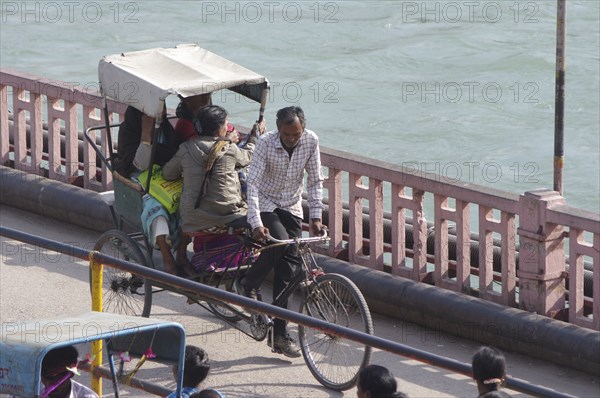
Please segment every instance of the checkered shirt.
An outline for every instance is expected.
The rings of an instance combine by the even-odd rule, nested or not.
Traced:
[[[281,144],[279,132],[275,130],[264,134],[260,137],[248,169],[247,181],[248,185],[247,197],[248,201],[248,221],[253,229],[263,225],[260,216],[260,212],[271,212],[278,208],[288,211],[295,216],[303,218],[302,199],[305,169],[307,173],[307,189],[309,209],[309,215],[311,219],[321,219],[322,213],[323,182],[324,178],[322,173],[318,137],[313,131],[305,129],[291,157]]]

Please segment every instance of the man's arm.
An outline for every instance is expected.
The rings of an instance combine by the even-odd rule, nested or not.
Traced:
[[[263,140],[259,140],[249,165],[248,169],[247,180],[248,222],[253,229],[263,226],[260,216],[260,210],[258,192],[261,180],[264,175],[266,160],[266,146],[261,144]]]
[[[322,224],[322,215],[323,183],[324,179],[321,168],[320,151],[317,138],[315,149],[308,161],[306,168],[308,176],[307,181],[307,189],[309,210],[310,226],[312,232],[316,235],[321,235],[321,231],[325,228]]]

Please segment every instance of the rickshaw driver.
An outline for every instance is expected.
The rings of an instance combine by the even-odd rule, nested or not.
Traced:
[[[259,138],[255,152],[249,166],[247,179],[248,187],[248,221],[251,225],[253,237],[262,242],[269,234],[277,239],[288,239],[302,236],[302,194],[304,186],[304,171],[308,173],[307,188],[311,231],[316,235],[321,235],[326,228],[321,222],[322,212],[322,193],[323,185],[318,136],[312,131],[305,128],[306,124],[304,112],[300,107],[293,106],[281,109],[277,112],[276,121],[277,130],[269,132]],[[277,297],[287,285],[301,269],[296,246],[292,245],[265,251],[240,282],[246,296],[256,300],[256,292],[270,271],[274,268],[273,298]],[[273,351],[289,357],[297,357],[301,355],[297,346],[287,332],[287,321],[275,318],[274,323]],[[287,309],[287,302],[281,306]],[[271,347],[271,338],[267,342]]]

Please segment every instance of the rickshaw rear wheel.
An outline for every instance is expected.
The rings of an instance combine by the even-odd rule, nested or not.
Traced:
[[[236,308],[233,304],[221,303],[218,301],[209,300],[207,303],[212,312],[216,315],[229,322],[238,322],[241,318],[235,310]],[[223,276],[219,274],[216,274],[207,281],[208,286],[209,285],[229,292],[238,293],[232,276]]]
[[[152,286],[150,281],[136,275],[104,264],[102,275],[102,296],[103,312],[108,312],[126,315],[149,317],[152,303]],[[109,230],[102,235],[96,243],[93,250],[112,257],[141,265],[147,267],[147,260],[142,252],[138,243],[124,232],[119,230]],[[92,269],[90,269],[90,286],[92,286]]]

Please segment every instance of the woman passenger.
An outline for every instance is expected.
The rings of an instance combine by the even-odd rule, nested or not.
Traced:
[[[236,139],[227,136],[227,112],[222,107],[210,105],[201,109],[196,120],[198,135],[181,144],[177,153],[163,168],[163,177],[168,180],[174,180],[183,175],[184,185],[179,207],[183,233],[189,233],[219,228],[223,229],[231,224],[245,219],[247,212],[247,204],[243,201],[237,168],[246,167],[249,163],[255,148],[257,131],[261,134],[265,129],[265,123],[255,124],[245,145],[240,149],[235,143]]]

